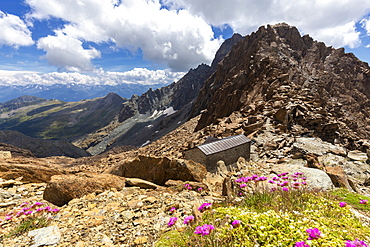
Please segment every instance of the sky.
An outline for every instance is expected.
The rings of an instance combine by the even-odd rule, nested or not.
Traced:
[[[0,0],[0,85],[45,84],[66,83],[101,84],[137,83],[148,85],[162,83],[170,83],[179,79],[191,68],[195,68],[202,63],[210,64],[219,46],[234,33],[239,33],[243,36],[255,31],[263,25],[285,22],[298,28],[302,35],[307,34],[314,38],[336,48],[345,47],[346,52],[352,52],[363,61],[370,62],[370,0],[191,0]]]

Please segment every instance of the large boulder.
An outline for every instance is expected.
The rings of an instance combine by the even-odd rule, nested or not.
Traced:
[[[165,157],[140,156],[132,160],[123,161],[119,163],[115,166],[105,171],[104,173],[112,174],[123,177],[132,178],[140,178],[154,183],[160,185],[164,185],[167,180],[197,181],[201,182],[205,177],[207,172],[204,166],[191,160],[174,159],[170,159]]]
[[[58,206],[62,206],[66,204],[73,199],[82,197],[82,196],[96,192],[96,193],[100,193],[106,190],[113,188],[120,190],[125,187],[125,179],[114,175],[108,174],[88,174],[82,173],[75,175],[65,175],[53,176],[51,180],[47,185],[44,192],[43,197],[46,200]]]
[[[61,175],[62,173],[56,169],[45,166],[39,165],[24,164],[4,163],[0,163],[0,178],[7,180],[19,178],[22,178],[21,181],[27,183],[39,183],[46,182],[50,181],[51,177],[55,175]]]

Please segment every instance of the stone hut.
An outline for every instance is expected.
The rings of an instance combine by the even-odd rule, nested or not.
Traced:
[[[202,164],[206,167],[208,171],[213,171],[216,165],[219,160],[223,160],[227,166],[237,162],[239,157],[244,157],[248,161],[250,158],[250,152],[251,140],[242,134],[242,135],[233,136],[221,139],[210,137],[201,145],[191,149],[185,150],[183,154],[185,158]]]

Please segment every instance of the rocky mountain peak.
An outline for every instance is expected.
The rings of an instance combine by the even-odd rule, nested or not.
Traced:
[[[277,125],[281,124],[283,130],[290,130],[298,125],[313,132],[322,139],[333,142],[339,142],[353,148],[357,147],[356,141],[369,138],[369,127],[370,117],[368,113],[370,109],[370,69],[367,63],[362,62],[352,54],[345,53],[343,48],[339,49],[328,47],[323,43],[315,41],[307,35],[302,37],[296,28],[283,23],[272,26],[260,27],[257,32],[250,34],[237,43],[218,65],[217,69],[206,82],[194,105],[191,117],[196,116],[203,110],[196,131],[217,122],[219,118],[225,117],[236,111],[240,111],[242,115],[258,117],[265,121],[269,119]]]

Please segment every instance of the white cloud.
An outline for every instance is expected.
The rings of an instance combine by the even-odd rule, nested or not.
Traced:
[[[0,12],[0,47],[3,45],[13,46],[17,48],[20,46],[29,46],[34,43],[31,36],[31,33],[24,21],[17,16],[11,14],[7,14],[1,11]]]
[[[191,15],[187,10],[172,10],[162,9],[159,0],[123,0],[119,5],[117,1],[106,0],[25,0],[34,11],[27,18],[47,19],[53,17],[63,19],[67,24],[59,32],[72,39],[99,43],[106,42],[112,42],[121,48],[128,48],[135,52],[139,47],[146,59],[166,64],[175,71],[185,71],[203,62],[210,63],[222,40],[214,40],[212,28],[200,17]],[[46,57],[51,64],[66,64],[74,59],[66,60],[67,54],[74,54],[73,47],[60,47],[59,50],[67,53],[60,62],[57,56]],[[71,63],[68,68],[71,69],[75,67],[79,69],[76,64]],[[94,57],[83,56],[92,60]],[[50,46],[48,52],[52,51]]]
[[[226,23],[230,24],[234,31],[246,35],[256,30],[259,26],[284,22],[299,28],[301,32],[310,34],[314,38],[334,46],[346,46],[353,47],[359,44],[359,34],[354,27],[354,24],[361,20],[370,10],[370,0],[302,0],[298,1],[294,0],[281,0],[277,1],[265,0],[230,0],[226,1],[222,0],[164,0],[168,5],[175,9],[184,8],[194,15],[199,15],[209,23],[216,26],[221,26]],[[334,36],[329,36],[326,32],[327,31]]]
[[[346,45],[351,48],[354,48],[360,45],[361,41],[360,40],[360,33],[356,31],[355,24],[353,21],[342,26],[338,26],[329,28],[325,28],[317,30],[312,32],[311,36],[317,37],[321,40],[335,47],[340,47]]]
[[[363,18],[365,19],[361,20],[362,27],[366,30],[368,36],[369,34],[370,36],[370,17],[366,18]]]
[[[81,41],[73,37],[68,36],[60,31],[56,31],[56,36],[49,36],[38,39],[37,48],[46,51],[46,55],[42,57],[47,59],[48,63],[59,68],[64,68],[69,71],[90,71],[94,69],[91,63],[91,59],[100,57],[100,52],[92,47],[88,49],[84,49]]]
[[[108,85],[131,84],[141,84],[145,85],[164,84],[169,84],[180,79],[185,74],[181,72],[172,72],[169,70],[150,70],[143,68],[136,68],[132,70],[124,72],[106,72],[102,70],[98,70],[94,73],[89,75],[78,73],[57,72],[40,74],[38,73],[27,71],[12,71],[0,70],[0,85],[16,85],[39,84],[43,85],[62,84],[69,84],[74,83],[74,84],[97,85]]]

